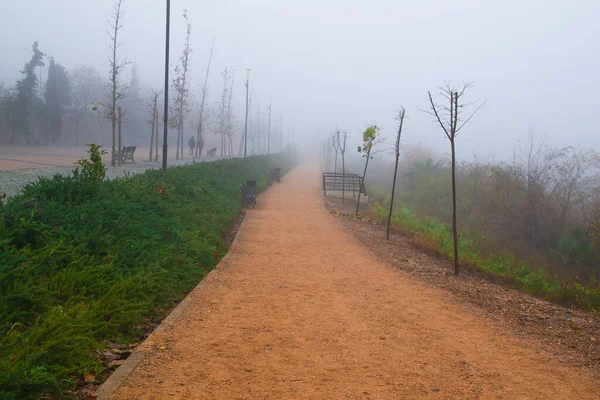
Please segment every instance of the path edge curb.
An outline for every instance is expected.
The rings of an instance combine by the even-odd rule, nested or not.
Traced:
[[[232,250],[237,244],[240,234],[243,230],[246,220],[245,215],[236,234],[226,254],[219,262],[185,297],[167,316],[152,332],[142,343],[148,341],[155,333],[160,332],[173,325],[181,316],[185,311],[191,302],[191,296],[195,291],[199,290],[209,282],[209,279],[225,266],[230,256]],[[109,377],[95,392],[93,396],[98,400],[109,400],[111,395],[117,390],[128,376],[133,372],[149,352],[136,349]]]

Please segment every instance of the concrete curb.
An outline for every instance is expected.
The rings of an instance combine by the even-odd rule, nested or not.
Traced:
[[[212,277],[217,274],[219,270],[225,267],[232,251],[237,245],[238,239],[244,227],[246,219],[244,217],[226,255],[220,261],[198,284],[171,312],[149,336],[144,341],[148,341],[155,333],[160,332],[174,325],[179,318],[185,311],[191,302],[191,297],[192,293],[200,289],[207,284]],[[131,374],[144,358],[147,354],[147,351],[135,350],[110,376],[96,391],[94,395],[97,400],[109,400],[111,395],[118,389],[127,377]]]

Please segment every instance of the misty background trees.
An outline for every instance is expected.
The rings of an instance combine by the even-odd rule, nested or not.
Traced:
[[[157,142],[155,132],[162,122],[155,119],[162,113],[158,103],[155,111],[154,103],[156,90],[138,75],[138,66],[124,50],[121,30],[128,26],[126,1],[115,0],[106,22],[107,47],[97,49],[108,54],[108,65],[98,67],[87,63],[83,60],[70,68],[65,67],[58,58],[44,52],[43,47],[36,40],[30,47],[28,56],[23,52],[23,65],[19,79],[13,82],[0,81],[0,145],[38,145],[83,146],[92,142],[117,150],[118,144],[119,107],[122,111],[122,146],[152,147],[155,154],[149,158],[158,161],[158,147],[162,141]],[[197,68],[191,61],[192,48],[190,39],[191,27],[186,10],[182,10],[185,22],[184,43],[179,60],[171,65],[169,128],[168,140],[171,148],[176,146],[176,158],[183,158],[186,154],[183,150],[190,136],[195,135],[197,146],[193,157],[200,157],[206,148],[217,147],[222,157],[238,156],[238,146],[243,142],[243,125],[238,123],[245,108],[237,91],[243,91],[235,79],[236,68],[229,66],[222,68],[222,92],[216,91],[211,98],[209,90],[212,55],[215,50],[215,39],[211,38],[212,48],[198,56],[198,60],[209,60],[204,69]],[[261,154],[271,148],[286,148],[278,138],[283,138],[282,127],[273,127],[273,135],[261,134],[261,127],[269,126],[271,107],[267,110],[259,108],[250,115],[248,155]],[[266,143],[270,136],[276,138]],[[148,130],[154,132],[149,138]]]
[[[559,276],[587,282],[590,277],[600,278],[600,196],[600,158],[595,151],[577,147],[558,147],[547,144],[542,134],[531,129],[514,146],[513,158],[505,161],[485,160],[475,157],[470,161],[456,162],[456,216],[459,240],[471,240],[484,252],[529,260],[534,265],[548,269]],[[402,207],[424,218],[432,217],[451,226],[453,218],[452,171],[451,155],[437,153],[424,146],[404,146],[398,164],[396,187],[394,191],[396,212]],[[389,207],[396,161],[380,157],[373,160],[367,173],[371,195]],[[356,158],[347,161],[347,167],[352,173],[362,168],[360,160]]]

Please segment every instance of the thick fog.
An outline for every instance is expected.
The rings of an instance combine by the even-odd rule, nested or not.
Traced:
[[[468,158],[474,153],[484,157],[508,158],[515,144],[533,125],[554,146],[579,146],[600,150],[600,136],[595,122],[596,96],[600,91],[600,26],[600,1],[532,0],[523,1],[439,0],[401,1],[397,0],[256,1],[228,0],[212,1],[172,0],[171,72],[181,54],[186,33],[182,12],[187,8],[192,29],[192,91],[202,82],[213,37],[215,41],[209,102],[217,102],[220,91],[220,70],[228,65],[236,69],[235,107],[241,117],[244,107],[244,69],[250,68],[254,113],[260,103],[263,119],[272,100],[273,124],[278,124],[283,113],[284,133],[293,132],[297,143],[317,147],[337,125],[349,132],[352,149],[366,123],[377,123],[391,143],[395,128],[395,110],[402,105],[407,109],[405,144],[421,143],[445,154],[449,143],[431,117],[417,109],[427,107],[427,93],[446,81],[472,81],[477,85],[466,94],[465,100],[489,100],[458,138],[458,158]],[[0,19],[1,48],[0,81],[11,87],[20,76],[20,71],[31,56],[31,43],[37,39],[41,50],[69,69],[81,64],[92,65],[104,75],[108,75],[107,19],[115,0],[57,0],[3,1]],[[125,13],[120,41],[122,58],[136,64],[142,85],[162,89],[164,69],[165,0],[124,0]]]

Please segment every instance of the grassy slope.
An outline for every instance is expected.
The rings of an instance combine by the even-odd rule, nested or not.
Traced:
[[[600,289],[593,283],[587,287],[577,283],[566,282],[552,275],[542,268],[537,267],[525,260],[520,260],[512,254],[495,252],[491,253],[483,251],[477,241],[461,236],[459,240],[459,256],[462,264],[477,268],[493,275],[501,277],[512,283],[513,286],[523,291],[551,301],[578,307],[596,312],[600,312]],[[453,244],[451,227],[434,218],[419,216],[407,208],[395,209],[392,218],[392,224],[400,230],[413,236],[416,242],[422,246],[434,251],[448,260],[453,260]],[[377,205],[372,208],[372,212],[379,218],[387,220],[389,208]]]
[[[145,321],[162,315],[195,286],[214,266],[227,250],[220,240],[240,211],[240,183],[255,178],[259,192],[267,187],[270,167],[287,165],[279,155],[171,168],[164,175],[159,171],[152,171],[126,179],[104,181],[94,190],[70,178],[56,177],[51,180],[42,180],[26,188],[24,194],[8,201],[0,210],[0,380],[0,399],[38,398],[45,393],[57,395],[73,387],[84,372],[101,373],[105,368],[94,354],[107,341],[133,342],[141,337]]]

